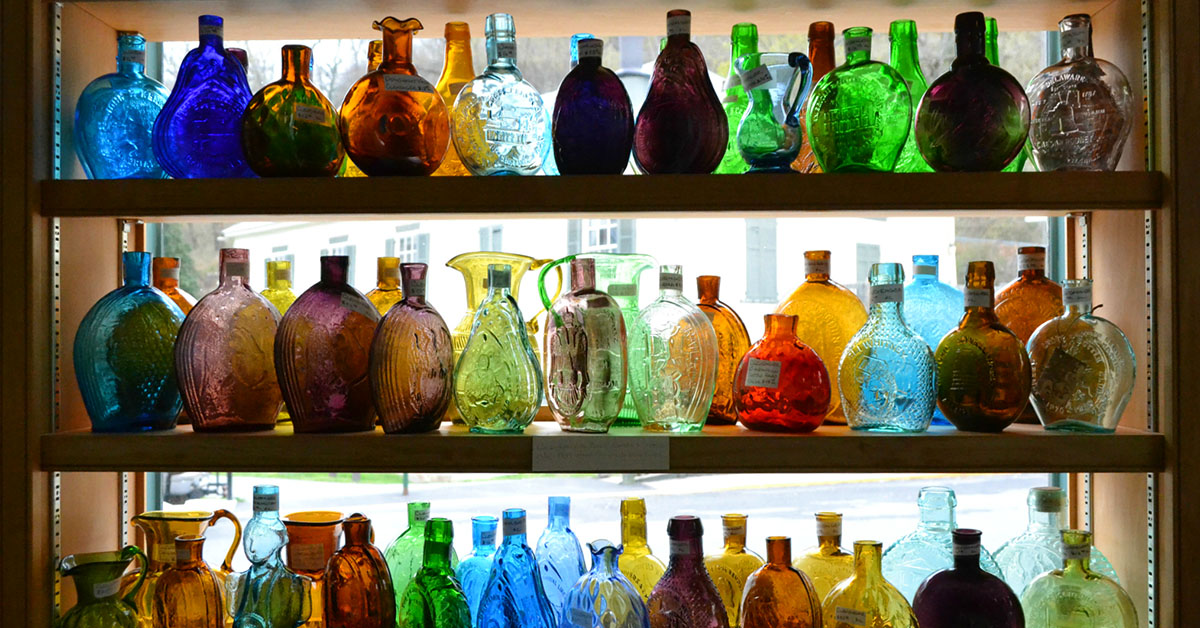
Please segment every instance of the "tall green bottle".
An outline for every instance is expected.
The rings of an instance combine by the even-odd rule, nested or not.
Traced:
[[[987,17],[985,21],[985,55],[990,64],[1000,67],[998,59],[998,24],[996,18]],[[1029,156],[1028,141],[1019,154],[1001,171],[1006,172],[1022,172]]]
[[[423,564],[421,568],[401,596],[401,602],[398,608],[399,625],[408,628],[471,628],[471,618],[468,604],[451,564],[453,533],[452,521],[444,518],[434,518],[426,522]]]
[[[920,66],[918,48],[916,23],[912,20],[897,20],[890,23],[889,36],[891,47],[890,64],[904,79],[908,87],[913,111],[916,112],[921,99],[929,85]],[[934,172],[921,154],[917,145],[914,131],[910,126],[907,140],[895,167],[894,172]]]
[[[725,84],[725,93],[722,101],[729,128],[729,138],[726,151],[715,173],[720,174],[742,174],[748,170],[749,166],[741,155],[737,145],[737,133],[740,120],[749,105],[748,95],[741,84],[740,76],[734,66],[734,62],[742,55],[758,52],[758,34],[756,25],[752,23],[739,23],[732,26],[731,39],[731,53],[729,74]]]

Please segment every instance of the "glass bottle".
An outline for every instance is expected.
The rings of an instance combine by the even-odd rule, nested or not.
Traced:
[[[702,275],[697,277],[698,307],[712,323],[717,336],[718,350],[718,369],[715,389],[707,420],[708,425],[732,425],[737,423],[736,397],[734,393],[736,372],[739,364],[751,345],[746,327],[738,314],[727,304],[719,300],[720,276]]]
[[[534,175],[541,168],[550,147],[545,128],[547,113],[540,92],[526,81],[517,65],[517,48],[514,18],[507,13],[493,13],[486,18],[485,29],[489,64],[483,73],[466,84],[459,93],[453,106],[453,141],[463,165],[474,175]]]
[[[372,40],[368,42],[367,55],[367,72],[371,72],[377,69],[382,60],[382,53],[383,47],[382,40]],[[341,177],[366,177],[367,175],[359,168],[354,163],[352,159],[347,156],[342,162],[342,166],[338,176]],[[340,141],[340,129],[339,131],[339,143]]]
[[[1091,533],[1083,530],[1062,530],[1062,568],[1046,572],[1030,583],[1021,596],[1026,628],[1053,628],[1075,624],[1082,620],[1093,628],[1133,628],[1139,626],[1136,610],[1128,593],[1116,582],[1092,570],[1090,565]]]
[[[1092,313],[1091,279],[1067,280],[1063,293],[1067,310],[1062,316],[1046,322],[1035,331],[1028,344],[1032,373],[1031,404],[1046,429],[1093,432],[1114,432],[1131,397],[1137,371],[1135,354],[1125,334],[1113,323]]]
[[[398,606],[406,589],[421,567],[426,544],[427,523],[430,519],[430,502],[409,502],[407,506],[408,518],[408,528],[387,547],[384,555],[392,581]],[[458,564],[457,555],[451,547],[450,558],[452,568]]]
[[[372,25],[382,33],[383,59],[379,66],[359,79],[348,91],[339,114],[339,129],[346,152],[359,168],[369,176],[412,176],[429,175],[437,169],[443,160],[450,140],[449,115],[447,107],[433,85],[417,74],[412,62],[412,40],[415,32],[423,28],[419,20],[412,18],[402,21],[392,17],[386,17]]]
[[[557,105],[560,89],[549,102],[545,102],[547,116],[544,129],[550,149],[548,151],[539,174],[546,176],[559,176],[560,172],[557,164],[554,143],[554,109]],[[579,42],[585,39],[595,39],[595,34],[580,32],[572,35],[569,40],[569,70],[574,70],[580,63]],[[595,40],[600,42],[601,50],[593,53],[598,65],[602,49],[602,40]],[[626,165],[628,165],[628,153],[626,153]],[[629,114],[632,117],[632,107]],[[583,127],[585,131],[589,127]],[[630,123],[632,128],[632,118]]]
[[[288,533],[278,513],[279,487],[272,485],[256,485],[253,490],[253,517],[246,525],[243,537],[243,549],[251,565],[249,570],[232,578],[226,589],[235,593],[229,605],[233,612],[233,628],[294,628],[306,622],[312,611],[309,593],[312,583],[310,578],[294,573],[283,564],[281,554],[288,542]]]
[[[445,23],[444,34],[446,41],[444,64],[436,86],[452,119],[455,100],[462,88],[476,76],[470,45],[470,29],[466,22],[453,21]],[[470,174],[459,158],[454,142],[451,140],[441,164],[432,176],[469,176]]]
[[[980,530],[960,528],[953,531],[953,566],[930,575],[920,586],[915,594],[912,607],[922,628],[956,628],[963,626],[986,628],[1024,628],[1025,624],[1019,599],[1002,579],[980,568]]]
[[[621,517],[621,542],[623,550],[619,560],[620,569],[628,578],[643,598],[648,600],[651,593],[665,571],[665,567],[661,560],[654,555],[647,541],[646,505],[644,498],[626,498],[621,501],[620,511]]]
[[[310,601],[311,614],[305,628],[324,628],[323,592],[325,568],[340,544],[342,533],[343,513],[334,511],[302,511],[289,514],[282,519],[287,531],[286,564],[290,570],[309,579],[311,583],[307,594]]]
[[[408,628],[472,628],[471,615],[467,600],[456,578],[451,558],[453,554],[453,523],[447,518],[433,518],[425,524],[425,536],[422,565],[403,594],[398,607],[398,625]]]
[[[578,63],[560,83],[553,110],[553,158],[561,174],[621,174],[628,164],[633,142],[635,120],[631,101],[622,81],[613,71],[602,65],[603,40],[594,38],[580,40],[578,48]]]
[[[175,566],[179,555],[176,540],[181,537],[202,539],[207,529],[222,519],[226,519],[233,525],[234,533],[220,569],[219,580],[226,580],[232,572],[231,564],[241,540],[241,526],[235,515],[224,509],[213,512],[201,511],[178,512],[148,511],[134,516],[130,522],[143,534],[149,560],[145,570],[146,574],[142,587],[132,594],[141,628],[152,628],[163,625],[154,623],[155,612],[154,607],[159,581],[166,572]]]
[[[715,388],[718,364],[718,340],[713,326],[706,315],[682,295],[682,268],[677,265],[660,266],[660,296],[641,312],[630,333],[629,345],[631,386],[638,415],[644,429],[651,431],[684,432],[697,432],[701,430],[707,417]]]
[[[721,597],[704,567],[702,541],[703,530],[700,518],[688,515],[673,516],[668,525],[668,532],[671,542],[670,558],[666,571],[653,589],[647,603],[651,628],[671,628],[683,626],[690,628],[729,628],[728,616]]]
[[[152,144],[155,157],[164,170],[174,178],[229,178],[254,176],[245,159],[240,141],[241,118],[251,97],[244,66],[223,48],[223,19],[213,15],[201,15],[199,19],[199,46],[186,55],[178,71],[172,91],[154,123]]]
[[[742,359],[735,376],[734,394],[739,419],[747,429],[780,432],[811,432],[821,425],[825,418],[832,396],[829,376],[823,363],[814,351],[798,339],[795,332],[796,316],[781,314],[769,314],[764,316],[765,334]]]
[[[870,59],[872,30],[866,27],[853,27],[842,32],[846,43],[846,61],[831,72],[815,86],[808,101],[806,113],[806,131],[813,151],[824,172],[889,172],[894,169],[909,133],[913,113],[910,96],[904,79],[892,66]]]
[[[618,559],[623,549],[606,540],[598,540],[588,544],[592,557],[592,566],[590,571],[570,588],[564,600],[564,608],[558,624],[559,628],[649,628],[649,613],[642,596],[621,571],[618,565]]]
[[[1120,69],[1111,63],[1093,56],[1091,16],[1086,14],[1072,14],[1059,21],[1062,60],[1043,70],[1030,81],[1027,91],[1031,108],[1030,151],[1036,166],[1042,171],[1067,170],[1115,170],[1132,127],[1134,100],[1128,81]]]
[[[546,596],[550,604],[554,618],[562,616],[565,598],[569,590],[587,571],[582,547],[578,539],[570,527],[570,498],[563,496],[549,496],[548,501],[548,523],[536,545],[535,556]]]
[[[196,535],[181,535],[175,539],[176,563],[163,572],[155,587],[152,608],[153,625],[157,627],[184,628],[224,628],[226,615],[221,582],[203,559],[202,554],[205,537]]]
[[[489,264],[488,269],[488,294],[477,310],[469,339],[455,367],[453,385],[457,409],[472,432],[485,433],[522,433],[533,420],[540,407],[543,396],[542,372],[528,336],[524,320],[517,304],[510,292],[511,268],[508,264]]]
[[[364,296],[347,283],[348,256],[321,256],[321,280],[304,292],[281,319],[275,343],[275,365],[283,395],[297,432],[373,431],[375,418],[368,375],[368,357],[373,334],[380,318],[376,310]]]
[[[163,178],[167,176],[153,154],[152,131],[155,120],[167,100],[169,92],[161,83],[145,75],[145,38],[138,32],[120,30],[117,34],[118,50],[117,71],[96,78],[85,87],[76,104],[74,127],[75,152],[88,179]]]
[[[513,299],[519,302],[519,294],[522,281],[526,272],[539,267],[553,260],[540,260],[526,255],[489,251],[476,251],[457,255],[449,260],[445,265],[462,273],[466,292],[466,309],[462,317],[452,331],[452,338],[454,346],[454,360],[456,365],[468,341],[477,312],[489,293],[488,270],[493,264],[510,266],[510,288]],[[537,330],[527,325],[527,334]]]
[[[172,257],[153,257],[152,262],[152,285],[163,293],[178,306],[185,316],[190,312],[197,302],[196,298],[186,291],[179,287],[180,272],[181,264],[180,258]]]
[[[913,255],[912,260],[912,281],[904,287],[902,310],[904,319],[909,328],[924,340],[931,350],[935,350],[943,337],[956,328],[961,316],[963,293],[954,286],[941,282],[938,278],[939,255]],[[936,425],[950,425],[935,403],[931,424]]]
[[[755,52],[740,57],[733,64],[742,79],[742,87],[749,93],[749,104],[744,113],[736,134],[736,144],[751,173],[792,173],[791,165],[800,149],[802,133],[800,112],[811,86],[811,66],[805,54],[797,52],[759,53]]]
[[[249,287],[249,250],[227,248],[220,251],[220,284],[215,290],[202,298],[182,324],[175,346],[177,380],[185,408],[195,431],[244,431],[273,429],[282,403],[273,357],[274,343],[280,316],[272,305]]]
[[[830,278],[831,256],[829,250],[819,251],[805,251],[805,281],[776,309],[776,313],[796,316],[795,333],[800,341],[811,348],[826,366],[831,386],[831,395],[826,420],[832,423],[845,423],[845,418],[838,393],[839,388],[837,368],[842,354],[852,338],[867,321],[867,313],[862,303],[854,293]]]
[[[957,15],[955,25],[957,56],[950,69],[930,86],[917,111],[915,130],[920,151],[929,165],[939,171],[998,171],[1017,158],[1027,138],[1030,118],[1028,101],[1021,85],[1005,70],[987,61],[984,42],[985,20],[981,12],[967,12]]]
[[[1024,531],[1001,546],[995,554],[995,560],[1002,570],[1006,582],[1014,592],[1021,593],[1037,576],[1061,566],[1061,531],[1067,527],[1067,496],[1063,489],[1055,487],[1038,487],[1030,489],[1027,499],[1029,522]],[[1117,574],[1111,563],[1098,548],[1092,546],[1091,551],[1090,569],[1119,583]]]
[[[494,555],[492,568],[479,607],[476,626],[492,628],[554,628],[557,624],[550,603],[546,596],[541,575],[532,550],[526,545],[526,513],[524,509],[510,508],[503,512],[503,542]]]
[[[810,578],[818,599],[823,601],[827,594],[839,583],[853,575],[854,571],[854,562],[852,554],[840,546],[842,533],[842,514],[833,512],[819,512],[815,514],[818,545],[806,550],[791,564]]]
[[[833,38],[836,30],[831,22],[820,21],[809,24],[807,39],[809,43],[808,55],[812,69],[811,90],[799,112],[800,126],[803,130],[800,149],[791,167],[794,171],[802,173],[818,173],[823,172],[811,148],[806,122],[808,101],[812,99],[812,93],[820,81],[836,67]]]
[[[471,555],[461,561],[456,569],[456,574],[468,602],[472,621],[472,625],[476,625],[479,605],[488,581],[495,551],[495,542],[498,519],[492,516],[474,516],[472,520],[473,550]]]
[[[1027,406],[1031,385],[1031,369],[1024,343],[1011,331],[1001,323],[993,308],[994,269],[991,262],[974,261],[968,263],[965,285],[964,306],[965,312],[957,328],[943,338],[935,352],[938,407],[952,424],[964,431],[1000,432],[1016,420]]]
[[[720,163],[728,146],[729,122],[709,78],[706,62],[700,49],[690,38],[691,15],[689,11],[676,9],[667,12],[667,43],[656,59],[648,92],[638,114],[635,128],[633,154],[637,165],[645,174],[684,173],[711,174]]]
[[[260,294],[276,307],[281,316],[286,313],[297,297],[292,289],[292,262],[287,260],[267,260],[266,265],[267,286]]]
[[[741,606],[739,624],[742,628],[822,628],[821,602],[811,581],[805,574],[792,566],[791,549],[791,538],[783,536],[772,536],[767,538],[767,563],[750,575],[746,583],[744,595],[739,602]]]
[[[403,299],[403,293],[401,287],[400,268],[401,264],[400,257],[382,256],[377,258],[377,286],[365,294],[366,299],[371,302],[381,316],[385,316],[391,307]]]
[[[61,628],[137,628],[139,620],[135,604],[135,596],[143,585],[148,563],[146,556],[138,547],[130,545],[119,551],[74,554],[63,558],[58,566],[59,575],[72,577],[76,594],[76,604],[59,619],[55,626]],[[135,558],[140,561],[140,568],[132,584],[125,591],[125,595],[121,596],[123,574]]]
[[[955,510],[957,502],[954,491],[948,488],[934,486],[921,488],[917,501],[920,513],[920,518],[916,529],[893,543],[883,554],[883,574],[908,600],[912,600],[920,584],[931,574],[954,565],[952,531],[957,528]],[[1002,572],[986,548],[981,548],[979,562],[984,570],[995,576],[1003,578]]]
[[[94,432],[122,432],[173,429],[182,404],[176,377],[174,345],[185,316],[179,308],[161,292],[150,285],[150,253],[127,252],[123,254],[124,285],[101,298],[85,315],[76,332],[73,348],[74,373]]]
[[[323,604],[325,625],[331,628],[340,626],[370,628],[389,628],[396,623],[396,599],[387,565],[381,552],[372,543],[371,520],[356,512],[344,520],[345,543],[328,562],[324,575]]]
[[[238,62],[244,71],[248,71],[249,62],[248,58],[248,54],[245,49],[233,47],[226,48],[226,53]]]
[[[624,400],[628,367],[626,329],[620,307],[614,299],[596,289],[594,259],[570,257],[571,291],[561,296],[552,306],[545,291],[544,278],[553,264],[545,265],[539,278],[539,288],[548,311],[543,358],[547,378],[546,398],[552,415],[563,430],[570,431],[604,433],[615,422]]]
[[[725,152],[720,163],[715,171],[716,174],[741,174],[747,171],[750,166],[742,156],[737,144],[737,133],[742,117],[749,105],[749,97],[742,84],[741,77],[735,66],[735,62],[744,55],[758,52],[758,33],[756,24],[743,22],[733,25],[730,36],[731,44],[730,66],[725,86],[722,102],[728,127],[728,140]]]
[[[746,548],[747,524],[747,516],[743,514],[724,514],[722,518],[724,544],[721,554],[704,557],[704,564],[707,572],[721,599],[728,617],[729,627],[738,628],[744,589],[747,585],[747,579],[764,564],[763,558]]]
[[[889,628],[917,628],[918,621],[905,597],[881,572],[881,543],[877,541],[861,540],[854,543],[853,574],[833,588],[822,601],[822,615],[825,628],[847,628],[885,626]]]
[[[1018,247],[1018,276],[996,294],[995,313],[1001,323],[1015,334],[1026,345],[1034,331],[1046,321],[1063,315],[1064,310],[1062,286],[1045,276],[1046,247],[1034,246]]]
[[[337,174],[345,157],[337,126],[337,113],[328,99],[311,81],[312,49],[302,45],[284,45],[282,49],[282,78],[262,88],[251,99],[241,120],[241,141],[246,160],[252,170],[261,177],[331,177]]]
[[[639,298],[640,290],[640,277],[643,272],[654,267],[655,261],[653,257],[641,254],[599,253],[587,253],[580,256],[593,260],[595,265],[597,289],[604,292],[614,299],[620,307],[628,336],[640,314]],[[632,392],[632,378],[627,375],[624,401],[615,426],[640,426]],[[628,368],[632,370],[633,364],[629,363]]]
[[[985,17],[985,56],[990,64],[1000,67],[998,47],[998,23],[995,17]],[[1024,170],[1024,166],[1028,158],[1028,143],[1026,142],[1016,157],[1003,168],[1002,172],[1020,172]]]
[[[934,355],[929,346],[906,323],[902,310],[904,294],[902,265],[896,263],[878,263],[871,266],[869,291],[870,311],[867,322],[848,344],[839,364],[840,394],[848,425],[853,429],[887,432],[922,432],[929,428],[936,399]]]
[[[908,88],[912,111],[916,112],[923,96],[928,88],[928,82],[921,69],[918,48],[918,34],[915,20],[896,20],[891,22],[889,29],[889,37],[891,45],[891,54],[889,63],[903,78]],[[933,172],[920,153],[910,119],[908,136],[894,170],[896,172]]]

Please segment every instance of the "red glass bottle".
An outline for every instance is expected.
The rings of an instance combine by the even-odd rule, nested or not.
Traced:
[[[766,325],[765,336],[748,351],[740,363],[735,379],[734,397],[737,403],[738,418],[745,427],[754,430],[785,432],[811,432],[821,425],[828,409],[831,397],[831,384],[825,365],[814,351],[798,339],[795,333],[796,316],[781,314],[769,314],[764,317]]]
[[[329,560],[324,573],[323,605],[325,626],[329,628],[394,628],[396,624],[396,597],[393,589],[391,576],[382,553],[371,542],[371,520],[356,512],[342,523],[345,545]]]

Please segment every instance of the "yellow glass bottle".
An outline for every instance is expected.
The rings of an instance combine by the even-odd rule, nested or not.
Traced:
[[[822,604],[822,615],[824,628],[918,628],[917,619],[905,597],[883,577],[881,569],[882,544],[877,541],[855,541],[854,546],[854,571],[852,576],[832,589]]]
[[[374,305],[380,315],[385,315],[391,307],[403,299],[400,281],[400,266],[401,260],[397,257],[389,257],[385,256],[377,258],[377,286],[364,296]]]
[[[867,311],[854,293],[830,279],[831,256],[830,251],[805,251],[805,281],[778,308],[775,312],[797,316],[795,335],[816,352],[828,371],[832,391],[826,422],[845,424],[845,418],[840,401],[837,367],[845,347],[867,320]]]
[[[196,303],[196,298],[179,287],[180,269],[181,263],[179,258],[169,257],[155,257],[152,261],[152,285],[164,293],[187,315]]]
[[[716,386],[706,423],[710,425],[734,425],[737,421],[734,390],[736,372],[743,357],[750,349],[751,344],[746,327],[736,312],[719,299],[720,277],[709,275],[697,276],[698,300],[697,307],[710,319],[718,337],[718,369]]]
[[[842,514],[834,512],[819,512],[815,514],[818,546],[806,550],[793,561],[793,566],[808,576],[814,585],[818,598],[823,600],[828,593],[839,583],[853,575],[854,571],[853,555],[841,547]]]
[[[743,595],[747,579],[764,564],[764,560],[758,555],[746,549],[747,514],[724,514],[722,518],[724,538],[724,546],[721,554],[705,557],[705,566],[725,606],[731,628],[738,628]]]
[[[367,73],[373,71],[378,67],[382,60],[382,54],[383,44],[382,40],[373,40],[369,42],[368,51]],[[353,163],[353,161],[347,156],[343,161],[341,170],[338,174],[339,177],[366,177],[367,175]]]
[[[619,560],[619,569],[627,577],[644,600],[648,600],[651,593],[665,571],[665,566],[661,560],[653,555],[647,541],[646,507],[644,498],[626,498],[621,501],[621,542],[624,549]]]
[[[285,260],[268,260],[266,264],[266,287],[260,294],[276,307],[282,316],[298,298],[292,290],[292,262]]]
[[[464,85],[476,77],[470,45],[470,34],[469,25],[464,22],[448,22],[445,26],[446,45],[444,67],[435,87],[453,114],[453,103]],[[470,176],[469,172],[462,163],[452,141],[438,169],[434,172],[432,176]]]

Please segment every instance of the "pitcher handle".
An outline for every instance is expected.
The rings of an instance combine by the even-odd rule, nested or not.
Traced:
[[[802,81],[799,91],[790,107],[787,108],[787,121],[790,122],[794,120],[798,123],[797,113],[799,108],[806,102],[808,94],[811,88],[811,78],[812,68],[810,60],[805,54],[798,52],[790,52],[788,58],[788,65],[795,69],[784,92],[784,98],[794,90],[797,77]]]
[[[235,529],[235,533],[233,541],[221,566],[221,571],[227,574],[233,572],[232,561],[241,542],[242,529],[238,520],[232,513],[224,509],[219,509],[214,512],[208,523],[211,526],[215,525],[217,521],[223,518],[230,520]]]
[[[545,259],[537,259],[531,266],[531,270],[541,268],[538,279],[539,294],[544,306],[526,323],[535,333],[538,329],[537,319],[544,313],[548,312],[552,306],[553,301],[560,296],[563,282],[560,264],[575,258],[577,256],[571,255],[557,260]],[[551,267],[556,268],[558,283],[552,299],[548,299],[544,286],[544,276]]]
[[[134,582],[122,600],[131,607],[137,608],[135,596],[143,584],[144,580],[149,569],[149,562],[147,556],[138,546],[130,545],[123,548],[121,552],[121,556],[123,560],[131,560],[136,559],[140,562],[138,573]]]

